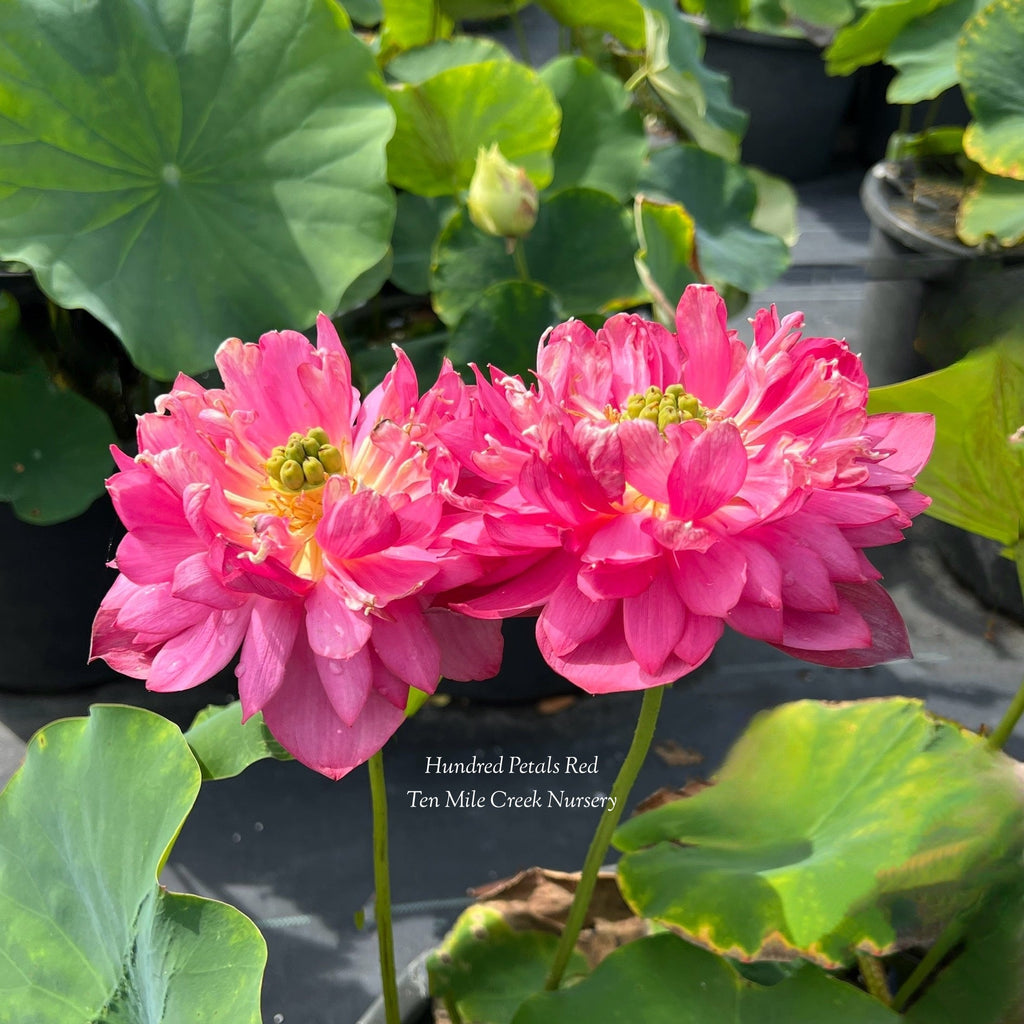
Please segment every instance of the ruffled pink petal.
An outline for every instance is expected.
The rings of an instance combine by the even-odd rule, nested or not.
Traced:
[[[722,617],[735,605],[744,589],[747,573],[747,565],[742,548],[727,539],[712,545],[704,552],[678,551],[673,562],[672,580],[677,594],[695,614]]]
[[[349,659],[368,642],[373,629],[369,617],[361,611],[354,611],[345,604],[340,594],[334,591],[330,579],[322,581],[310,594],[305,603],[305,625],[309,645],[315,654],[328,659]]]
[[[593,601],[606,600],[619,600],[636,596],[648,588],[660,568],[660,559],[650,559],[639,562],[617,562],[611,560],[593,563],[584,563],[580,568],[577,575],[577,584],[581,593]]]
[[[741,435],[735,425],[727,421],[710,424],[675,461],[668,479],[669,505],[672,514],[682,521],[698,520],[717,509],[736,495],[742,486],[747,472],[747,456]]]
[[[640,419],[620,421],[617,428],[622,445],[626,479],[642,494],[662,504],[669,504],[669,487],[668,482],[676,457],[674,450],[668,445],[654,423]]]
[[[324,515],[317,527],[316,538],[323,551],[336,559],[358,559],[365,555],[383,550],[396,542],[401,532],[401,525],[386,497],[368,489],[350,493],[347,482],[339,476],[329,479],[324,489]]]
[[[324,692],[340,720],[347,726],[352,727],[365,707],[372,690],[373,672],[373,660],[369,649],[363,648],[348,658],[342,659],[330,658],[314,655],[315,663]]]
[[[675,649],[675,655],[686,665],[686,672],[691,671],[706,661],[724,630],[723,620],[715,617],[697,615],[687,612],[686,625],[681,638]]]
[[[252,603],[248,629],[242,643],[240,659],[236,671],[244,721],[265,706],[281,685],[302,621],[302,607],[299,601],[283,602],[256,598]]]
[[[522,615],[539,608],[547,601],[561,581],[565,573],[578,564],[573,556],[561,550],[556,550],[519,574],[496,586],[484,595],[451,604],[452,610],[483,618],[499,618]]]
[[[171,594],[182,601],[193,602],[214,608],[225,609],[236,607],[245,600],[244,596],[229,590],[223,586],[221,580],[208,563],[207,552],[203,551],[190,556],[182,561],[174,570],[171,586]]]
[[[299,644],[288,664],[284,681],[263,711],[265,722],[277,740],[302,763],[331,779],[339,779],[377,753],[404,720],[404,710],[396,707],[372,690],[361,713],[351,726],[346,726],[338,717],[324,691],[310,649]]]
[[[211,609],[207,606],[177,599],[172,596],[170,584],[151,584],[136,587],[127,596],[117,616],[116,624],[121,629],[138,634],[145,634],[153,638],[167,639],[203,621],[209,616]]]
[[[874,449],[886,452],[886,458],[880,465],[890,472],[902,473],[912,478],[917,476],[927,461],[933,447],[935,435],[935,423],[933,414],[923,413],[890,413],[873,415],[867,418],[866,430],[874,440]]]
[[[783,612],[783,647],[809,651],[835,652],[869,648],[871,644],[870,628],[855,604],[840,597],[836,612],[823,612],[805,611],[785,606]]]
[[[461,681],[490,679],[497,675],[501,666],[503,646],[501,620],[473,618],[435,607],[425,613],[426,622],[434,637],[440,652],[440,674],[447,679]]]
[[[184,525],[176,528],[155,526],[151,527],[140,526],[122,538],[117,548],[116,561],[117,568],[133,582],[141,585],[167,582],[172,579],[178,565],[196,553],[199,543],[194,533]]]

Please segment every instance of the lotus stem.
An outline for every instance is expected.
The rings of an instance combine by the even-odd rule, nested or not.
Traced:
[[[517,238],[511,241],[511,251],[517,272],[521,280],[528,283],[531,279],[521,238]]]
[[[614,832],[620,819],[628,797],[651,744],[665,687],[659,686],[645,690],[632,742],[611,790],[609,808],[602,813],[587,853],[578,883],[545,985],[546,990],[556,990],[559,986],[582,927],[596,883],[599,871],[604,862]]]
[[[963,936],[964,928],[962,918],[957,917],[952,920],[901,987],[891,1001],[891,1008],[895,1011],[900,1012],[925,981],[929,978],[939,964],[957,944]]]
[[[1001,750],[1011,735],[1016,724],[1024,712],[1024,680],[1021,685],[1002,719],[986,740],[988,747],[993,750]]]
[[[371,795],[373,823],[373,853],[375,896],[375,919],[378,935],[379,958],[386,1024],[401,1024],[397,990],[392,923],[388,844],[388,815],[382,751],[378,751],[368,761]]]
[[[868,993],[885,1005],[890,1006],[892,1002],[892,995],[889,989],[884,966],[880,960],[868,954],[858,952],[856,956],[861,975]]]

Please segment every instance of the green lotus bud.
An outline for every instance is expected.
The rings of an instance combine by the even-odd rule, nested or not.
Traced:
[[[318,486],[324,483],[326,476],[323,466],[317,458],[310,457],[305,459],[302,465],[302,471],[304,476],[305,482],[311,486]]]
[[[305,482],[305,477],[302,465],[297,461],[293,459],[287,459],[282,465],[280,469],[280,481],[282,485],[290,490],[296,491],[301,490]]]
[[[339,450],[331,444],[324,444],[319,450],[317,455],[325,470],[329,473],[341,473],[344,467],[342,456]]]
[[[517,238],[528,234],[536,222],[538,209],[538,192],[523,168],[509,162],[502,154],[498,144],[494,143],[488,150],[480,146],[468,196],[468,208],[471,221],[481,230],[491,235],[509,238]]]

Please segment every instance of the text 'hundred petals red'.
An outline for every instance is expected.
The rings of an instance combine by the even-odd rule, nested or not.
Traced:
[[[774,308],[756,314],[750,350],[726,324],[725,303],[710,286],[690,286],[678,304],[675,333],[634,315],[618,314],[595,333],[576,320],[556,327],[541,343],[533,386],[495,371],[465,389],[473,423],[440,428],[465,468],[459,484],[487,526],[473,535],[473,549],[490,563],[482,579],[451,596],[452,608],[485,618],[536,612],[538,644],[551,666],[588,692],[636,689],[670,682],[705,661],[726,625],[806,660],[836,666],[861,666],[910,655],[905,626],[862,550],[896,540],[928,500],[911,488],[931,449],[935,427],[927,414],[867,415],[868,382],[859,360],[839,339],[802,337],[800,313],[779,318]]]

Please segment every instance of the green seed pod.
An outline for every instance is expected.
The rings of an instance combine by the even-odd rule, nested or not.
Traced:
[[[307,436],[301,443],[306,455],[311,457],[315,457],[322,443],[311,437]]]
[[[305,482],[305,478],[302,465],[299,462],[292,459],[288,459],[282,465],[280,469],[280,480],[283,486],[293,491],[297,491],[301,490]]]
[[[328,433],[321,427],[317,426],[312,428],[307,434],[307,438],[316,440],[318,443],[318,447],[329,444],[330,443]]]
[[[290,442],[286,448],[285,455],[287,459],[294,461],[301,466],[302,461],[308,456],[301,443],[294,443]]]
[[[343,461],[341,453],[337,448],[329,444],[325,444],[319,450],[317,454],[320,461],[327,473],[340,473],[343,469]]]
[[[316,458],[310,457],[305,459],[302,465],[302,472],[307,483],[313,486],[318,486],[324,483],[326,476],[322,465]]]
[[[665,390],[665,394],[674,398],[677,399],[681,396],[685,395],[685,390],[681,384],[676,383],[667,386]]]
[[[273,454],[267,461],[265,465],[266,470],[269,476],[275,480],[280,481],[280,475],[281,469],[286,460],[283,454]]]
[[[272,450],[271,457],[277,456],[286,457],[285,452],[285,446],[281,445],[277,445]]]
[[[680,422],[680,413],[676,410],[670,407],[665,406],[660,410],[657,422],[659,431],[663,431],[668,424]]]
[[[658,422],[659,412],[657,406],[645,406],[638,415],[637,418],[647,420],[656,423]]]

